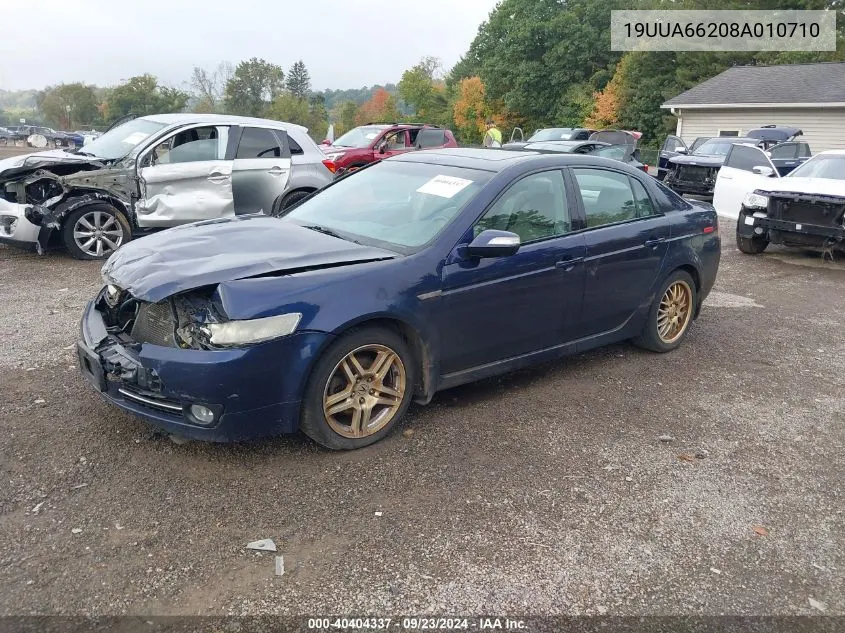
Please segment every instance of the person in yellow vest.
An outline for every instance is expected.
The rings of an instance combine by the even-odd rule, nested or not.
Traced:
[[[487,130],[482,144],[486,147],[501,147],[502,143],[502,134],[500,130],[498,130],[493,120],[489,119],[487,122]]]

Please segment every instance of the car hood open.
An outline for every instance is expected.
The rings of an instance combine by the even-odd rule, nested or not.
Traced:
[[[127,243],[109,258],[102,270],[104,281],[128,291],[135,297],[144,301],[157,302],[173,294],[209,285],[257,276],[291,274],[295,272],[397,258],[396,253],[382,249],[361,245],[305,228],[292,222],[261,215],[252,215],[220,220],[214,220],[177,227]]]
[[[679,155],[669,159],[669,162],[680,165],[689,165],[711,167],[719,167],[724,163],[725,156],[691,155]]]

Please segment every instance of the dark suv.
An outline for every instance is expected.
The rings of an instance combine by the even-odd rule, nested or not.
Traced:
[[[321,145],[321,149],[334,164],[338,173],[348,173],[371,163],[402,153],[423,149],[449,147],[457,147],[457,143],[451,131],[434,125],[410,123],[401,124],[393,123],[368,123],[351,130],[340,137],[330,145]]]

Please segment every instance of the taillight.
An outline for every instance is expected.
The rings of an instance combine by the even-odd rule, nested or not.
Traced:
[[[333,161],[328,159],[324,159],[322,162],[327,168],[330,172],[334,174],[337,170],[337,166]]]

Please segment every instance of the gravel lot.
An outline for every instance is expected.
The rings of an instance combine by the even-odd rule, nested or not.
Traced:
[[[845,371],[845,265],[822,263],[818,256],[775,249],[760,258],[745,257],[733,248],[733,224],[723,221],[724,251],[718,284],[684,346],[670,355],[653,355],[624,343],[562,362],[441,393],[429,407],[412,407],[408,421],[384,442],[360,451],[340,454],[323,450],[301,436],[233,446],[175,443],[101,401],[78,374],[72,349],[82,305],[99,287],[99,265],[55,253],[42,257],[0,246],[0,433],[0,614],[304,614],[326,613],[601,614],[845,614],[845,507],[843,503],[845,402],[841,396]],[[273,554],[246,551],[246,542],[271,537],[285,558],[286,575],[275,577]]]

